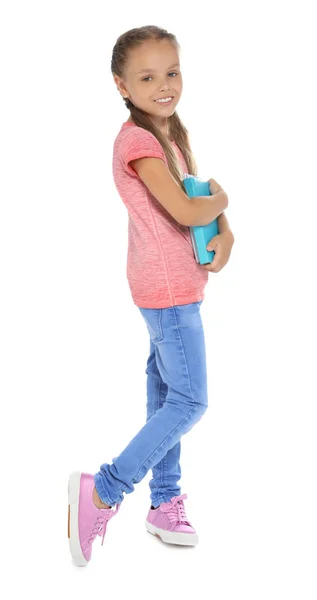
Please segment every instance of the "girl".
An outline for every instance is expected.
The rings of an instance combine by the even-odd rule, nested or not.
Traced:
[[[227,195],[213,179],[209,180],[212,196],[188,199],[182,180],[185,173],[196,175],[197,171],[187,132],[176,111],[182,92],[179,46],[174,35],[153,25],[130,30],[119,37],[114,47],[111,66],[114,81],[130,112],[128,120],[123,123],[114,143],[113,174],[116,187],[129,213],[129,237],[127,275],[133,300],[144,319],[150,338],[150,351],[147,363],[147,422],[112,464],[104,463],[96,474],[73,472],[69,479],[68,535],[71,554],[76,565],[86,565],[91,557],[92,543],[98,533],[104,538],[108,521],[118,512],[125,493],[130,494],[151,468],[153,477],[150,481],[151,505],[145,522],[148,531],[167,543],[196,545],[198,537],[185,512],[184,501],[188,495],[182,494],[178,481],[181,477],[180,456],[180,438],[200,420],[208,407],[205,343],[200,311],[209,271],[217,272],[228,262],[233,242],[233,236],[223,212],[228,205]],[[219,234],[206,246],[217,251],[214,260],[208,266],[196,263],[191,242],[189,226],[206,224],[218,217]]]

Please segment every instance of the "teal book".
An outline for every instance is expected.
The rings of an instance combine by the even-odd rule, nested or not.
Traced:
[[[215,253],[214,251],[208,251],[206,247],[210,240],[219,233],[218,228],[218,222],[217,218],[208,224],[203,226],[190,226],[190,234],[196,262],[203,264],[211,263],[214,257]],[[185,174],[183,181],[188,197],[191,198],[199,196],[206,196],[211,195],[210,190],[209,182],[203,181],[199,177],[188,174]]]

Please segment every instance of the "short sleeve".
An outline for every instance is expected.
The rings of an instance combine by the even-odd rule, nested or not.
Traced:
[[[129,128],[125,135],[121,145],[120,153],[123,166],[126,171],[136,177],[139,177],[137,173],[132,168],[129,162],[137,158],[150,157],[154,157],[162,159],[167,164],[166,156],[161,145],[155,136],[147,130],[141,127],[134,126]]]

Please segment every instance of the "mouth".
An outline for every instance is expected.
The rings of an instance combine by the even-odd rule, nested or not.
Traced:
[[[164,97],[153,101],[160,105],[170,105],[174,99],[174,96],[168,96],[166,97],[164,99]]]

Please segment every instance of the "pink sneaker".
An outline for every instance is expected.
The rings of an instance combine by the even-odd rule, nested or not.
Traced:
[[[186,516],[183,500],[187,498],[186,494],[172,497],[171,502],[163,503],[155,509],[150,509],[145,523],[147,530],[154,535],[158,537],[164,542],[174,544],[195,546],[198,541],[198,537],[196,531],[191,525]]]
[[[121,504],[117,504],[116,511],[111,508],[107,509],[98,509],[93,502],[92,496],[95,485],[93,475],[80,472],[72,472],[69,478],[68,489],[68,529],[69,547],[74,563],[78,566],[86,566],[91,558],[92,544],[97,534],[102,537],[102,546],[103,544],[108,521],[118,512]]]

